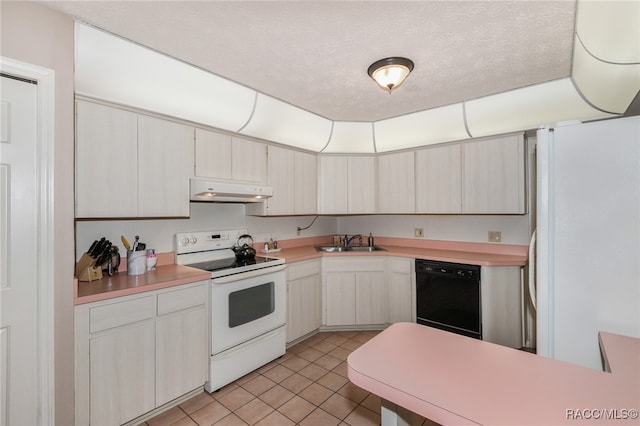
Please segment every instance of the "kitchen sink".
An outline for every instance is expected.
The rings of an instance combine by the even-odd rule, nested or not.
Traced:
[[[315,249],[319,252],[342,252],[347,250],[347,248],[342,246],[316,246]]]
[[[367,252],[380,251],[385,251],[387,250],[383,248],[378,246],[349,246],[351,247],[347,247],[347,251]]]
[[[339,246],[316,246],[315,249],[319,252],[327,252],[331,253],[342,252],[365,252],[382,251],[386,250],[378,246],[368,247],[370,246],[351,246],[347,247]]]

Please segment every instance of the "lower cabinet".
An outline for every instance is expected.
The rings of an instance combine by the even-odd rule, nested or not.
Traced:
[[[123,424],[203,385],[207,378],[208,339],[207,334],[207,281],[99,302],[75,306],[75,341],[76,425]]]
[[[385,281],[386,269],[385,262],[374,257],[347,256],[339,258],[324,258],[323,273],[324,302],[323,325],[330,326],[371,325],[383,324],[387,322],[386,286]]]
[[[293,263],[288,266],[287,284],[288,292],[288,310],[287,333],[287,344],[320,328],[322,320],[322,316],[321,312],[322,306],[321,273],[321,258],[307,261]]]
[[[388,309],[388,323],[405,322],[415,322],[415,294],[414,271],[415,260],[411,258],[389,257],[388,262],[387,287]]]
[[[481,266],[481,303],[483,340],[502,345],[517,348],[522,347],[522,305],[521,268],[517,266]]]

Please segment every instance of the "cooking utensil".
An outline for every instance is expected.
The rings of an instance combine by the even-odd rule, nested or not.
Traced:
[[[131,248],[131,246],[129,242],[123,234],[121,237],[121,240],[126,250],[130,250]]]
[[[236,245],[232,248],[238,260],[243,261],[251,260],[255,258],[256,251],[253,247],[253,240],[251,236],[247,234],[239,236]]]

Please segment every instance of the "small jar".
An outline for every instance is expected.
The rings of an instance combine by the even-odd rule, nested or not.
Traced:
[[[155,249],[148,249],[147,251],[146,266],[147,271],[153,270],[156,268],[157,262],[157,257],[155,253]]]

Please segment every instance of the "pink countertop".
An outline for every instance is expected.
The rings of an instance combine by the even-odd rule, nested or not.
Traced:
[[[382,237],[376,238],[376,245],[381,246],[386,251],[327,253],[315,251],[315,245],[330,245],[331,236],[316,237],[288,240],[280,242],[281,252],[266,254],[260,252],[261,243],[255,245],[258,254],[284,259],[289,263],[328,256],[394,256],[445,261],[451,262],[491,266],[524,266],[527,261],[527,246],[406,239]],[[164,288],[209,279],[211,274],[197,269],[173,264],[174,253],[158,253],[158,267],[154,270],[138,276],[129,276],[126,272],[126,258],[122,259],[120,272],[116,275],[89,282],[74,281],[75,292],[74,301],[76,305]]]
[[[382,247],[386,251],[364,252],[349,252],[333,253],[317,252],[314,246],[323,245],[330,245],[331,236],[324,236],[284,241],[280,243],[282,250],[277,253],[267,254],[271,257],[284,258],[289,263],[327,256],[395,256],[488,266],[526,266],[529,251],[527,246],[481,243],[473,243],[379,237],[375,238],[375,245]]]
[[[502,346],[411,323],[396,323],[350,354],[348,358],[348,376],[353,383],[389,401],[441,424],[507,424],[511,425],[536,424],[552,425],[561,424],[639,424],[637,416],[640,407],[640,339],[605,333],[600,334],[602,352],[612,372],[598,371]]]
[[[133,276],[127,275],[126,266],[118,273],[110,277],[106,276],[99,280],[88,282],[74,280],[75,291],[74,296],[74,305],[87,303],[149,291],[211,279],[210,272],[184,266],[172,264],[173,253],[159,255],[158,265],[155,270],[148,271],[144,274]],[[127,259],[123,258],[123,264]]]

